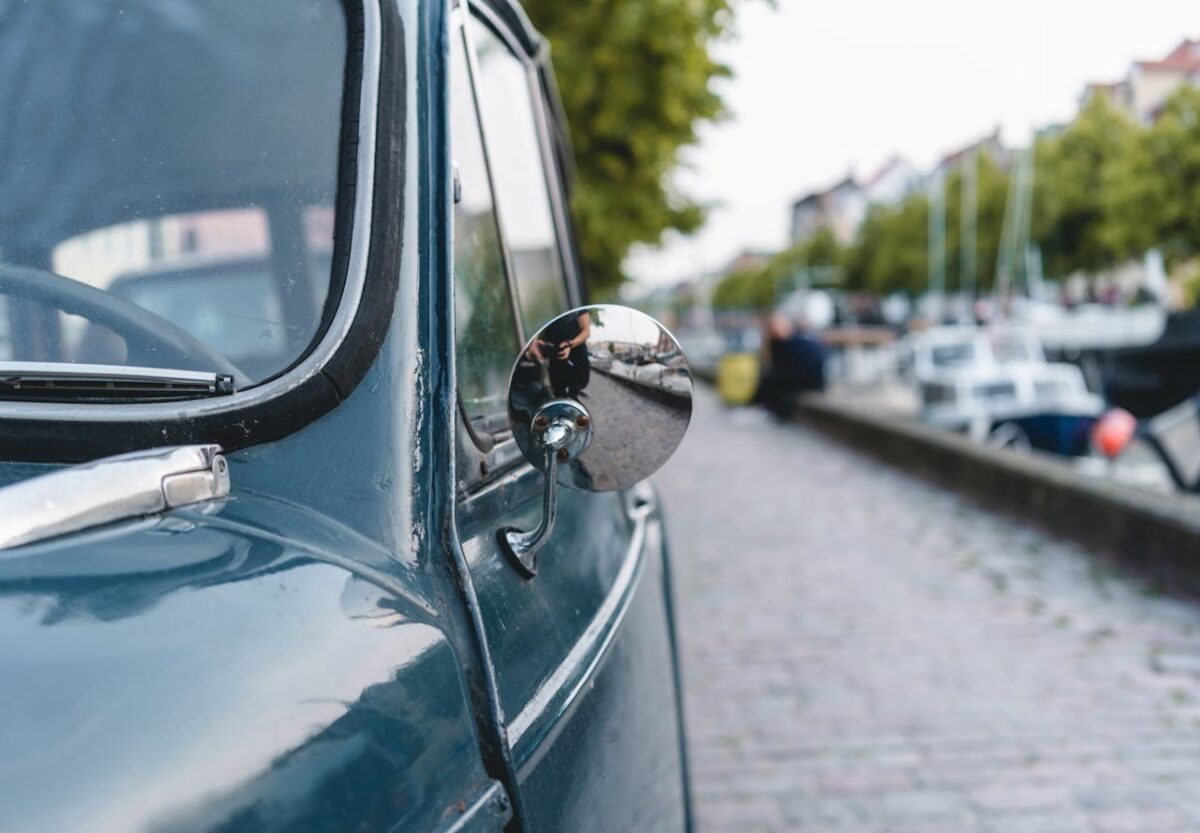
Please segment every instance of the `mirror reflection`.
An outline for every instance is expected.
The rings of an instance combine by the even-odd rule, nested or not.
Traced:
[[[544,469],[544,455],[531,444],[529,427],[537,408],[554,399],[571,399],[582,405],[591,417],[592,435],[589,445],[578,458],[558,467],[558,481],[563,485],[594,491],[608,491],[626,488],[650,476],[673,454],[687,429],[692,407],[692,378],[676,338],[650,316],[630,308],[612,305],[596,305],[566,312],[545,326],[529,343],[515,365],[510,387],[509,413],[515,439],[528,460]]]

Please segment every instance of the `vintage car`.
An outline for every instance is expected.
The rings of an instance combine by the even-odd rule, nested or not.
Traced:
[[[681,831],[689,828],[685,752],[666,540],[656,493],[645,481],[681,442],[691,411],[691,377],[673,336],[640,311],[587,304],[566,207],[571,158],[542,39],[509,0],[0,0],[0,831]]]

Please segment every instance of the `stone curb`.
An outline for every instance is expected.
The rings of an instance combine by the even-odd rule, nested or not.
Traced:
[[[1200,504],[1191,499],[1154,493],[1126,484],[1082,475],[1050,457],[1036,453],[1019,453],[986,447],[960,436],[900,418],[883,416],[858,405],[834,401],[822,395],[800,398],[794,418],[880,460],[973,497],[985,506],[1021,516],[1051,531],[1108,552],[1174,590],[1200,596]]]

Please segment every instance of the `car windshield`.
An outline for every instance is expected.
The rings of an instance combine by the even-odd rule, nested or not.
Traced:
[[[38,0],[0,0],[0,361],[131,366],[229,372],[241,388],[276,376],[300,359],[319,334],[330,289],[347,28],[340,0]]]

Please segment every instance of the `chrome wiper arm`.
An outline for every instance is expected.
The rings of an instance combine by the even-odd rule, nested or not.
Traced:
[[[196,398],[227,395],[235,393],[234,380],[231,375],[208,372],[114,365],[15,361],[0,361],[0,400],[86,399],[90,400],[163,399]]]

